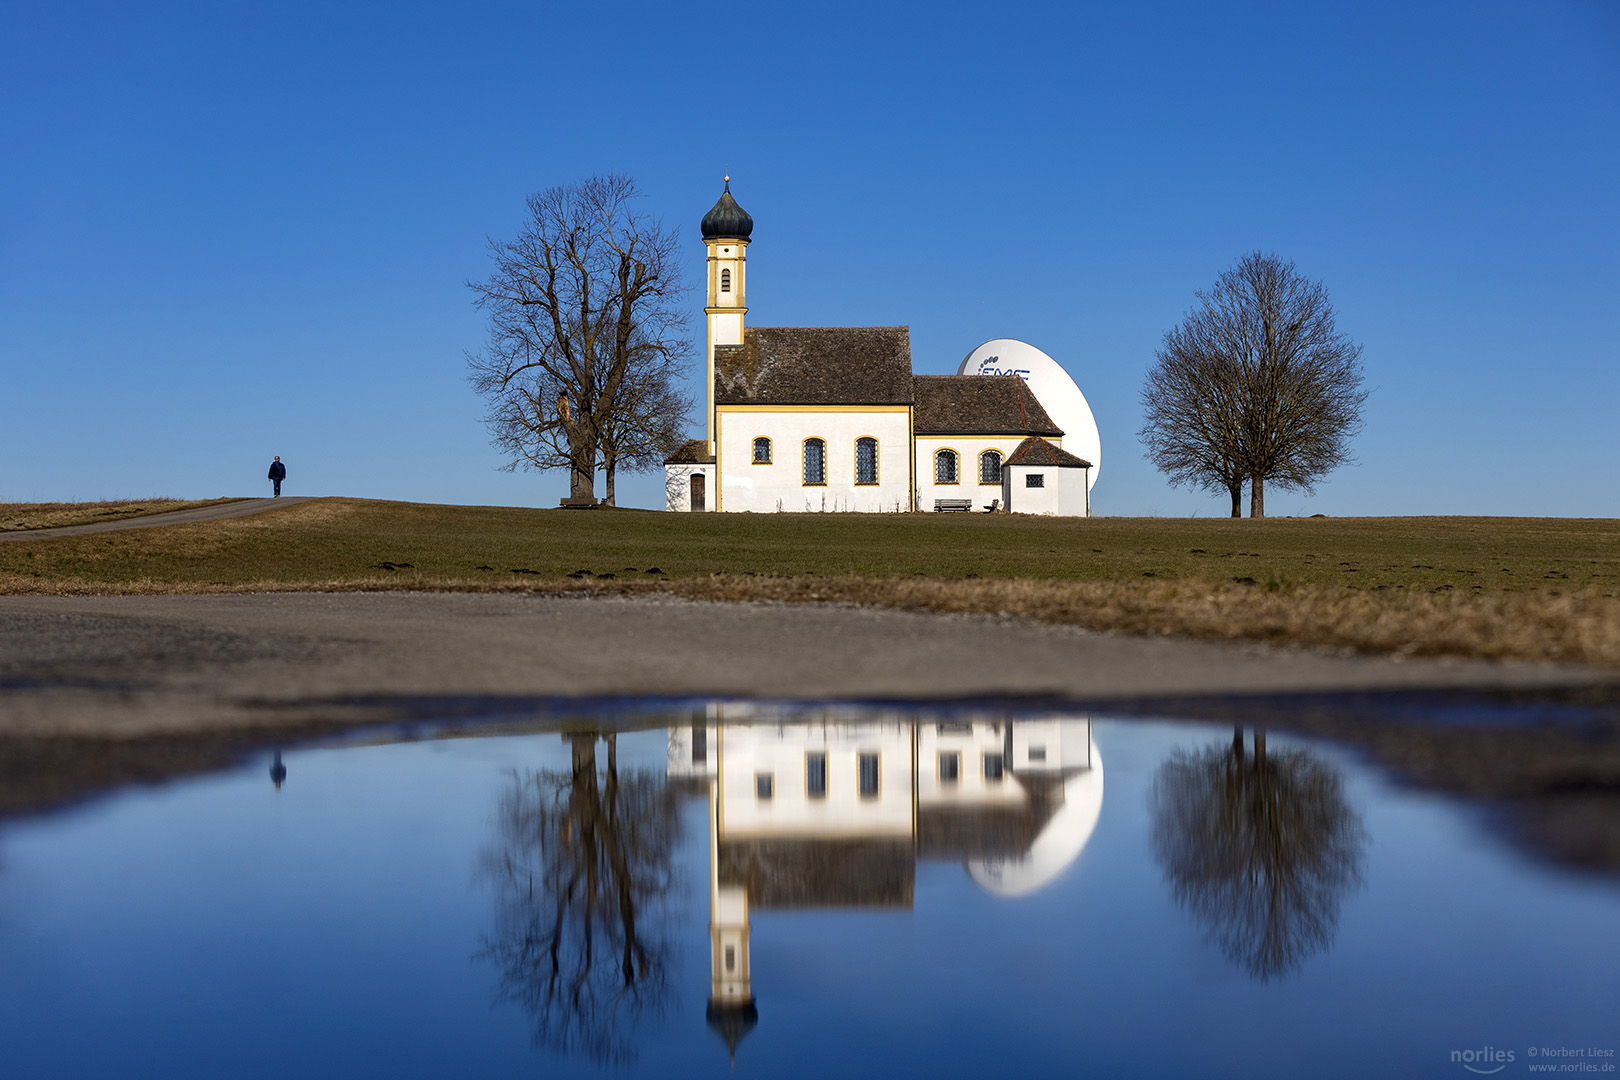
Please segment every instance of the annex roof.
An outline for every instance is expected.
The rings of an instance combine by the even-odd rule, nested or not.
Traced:
[[[665,465],[690,464],[714,464],[714,458],[708,452],[708,444],[706,440],[692,440],[687,442],[665,459]]]
[[[1090,468],[1092,464],[1038,436],[1034,436],[1024,440],[1006,460],[1003,467],[1022,466],[1046,466],[1080,468]]]
[[[894,327],[769,327],[745,328],[743,344],[715,347],[715,405],[909,405],[914,398],[908,326]]]
[[[914,376],[914,432],[918,435],[987,435],[1020,434],[1058,437],[1065,433],[1051,419],[1022,378],[1016,375]]]

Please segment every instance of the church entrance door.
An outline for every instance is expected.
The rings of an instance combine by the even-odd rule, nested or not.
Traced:
[[[690,478],[690,489],[691,511],[696,512],[706,511],[706,476],[701,473],[693,473]]]

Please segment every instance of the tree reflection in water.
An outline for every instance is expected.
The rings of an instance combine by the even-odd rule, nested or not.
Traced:
[[[1311,752],[1295,748],[1267,754],[1264,731],[1254,733],[1254,754],[1246,756],[1241,728],[1230,745],[1215,745],[1198,752],[1177,750],[1158,771],[1152,796],[1154,850],[1177,901],[1203,925],[1228,959],[1262,981],[1290,974],[1305,958],[1332,945],[1343,895],[1360,885],[1366,835],[1360,818],[1347,802],[1339,774]]]
[[[643,1015],[660,1013],[667,997],[672,944],[665,905],[676,885],[672,855],[678,836],[677,805],[658,774],[641,769],[618,774],[615,736],[606,736],[606,768],[599,777],[596,735],[566,735],[572,747],[572,770],[532,772],[514,777],[498,806],[498,843],[484,854],[481,868],[496,892],[496,922],[481,954],[501,970],[501,999],[519,1004],[533,1019],[535,1044],[609,1064],[634,1061],[633,1030]]]

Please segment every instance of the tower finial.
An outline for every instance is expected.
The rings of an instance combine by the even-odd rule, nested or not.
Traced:
[[[728,174],[724,178],[725,186],[725,190],[729,192],[729,182],[730,178]]]

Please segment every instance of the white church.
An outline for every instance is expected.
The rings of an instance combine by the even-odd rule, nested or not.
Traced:
[[[1050,885],[1075,865],[1099,823],[1104,791],[1103,763],[1087,716],[1060,716],[1014,720],[1001,716],[956,715],[922,723],[909,714],[826,708],[787,724],[771,706],[713,704],[689,726],[668,729],[667,778],[709,800],[711,990],[705,1017],[735,1055],[738,1043],[759,1020],[752,984],[751,944],[754,913],[788,910],[913,909],[919,863],[957,863],[984,893],[1000,898],[1025,897]]]
[[[724,192],[700,224],[707,251],[707,438],[689,441],[666,460],[666,509],[685,512],[884,512],[1006,510],[1011,512],[1089,516],[1096,452],[1095,424],[1079,391],[1055,363],[1029,345],[1002,339],[1042,359],[1057,372],[1056,392],[1071,391],[1089,431],[1080,435],[1087,458],[1064,448],[1065,433],[1036,396],[1029,371],[1010,364],[1006,373],[923,376],[913,374],[908,327],[746,327],[746,256],[754,221],[729,192],[729,176]],[[973,370],[1003,371],[1003,366],[981,365]]]

